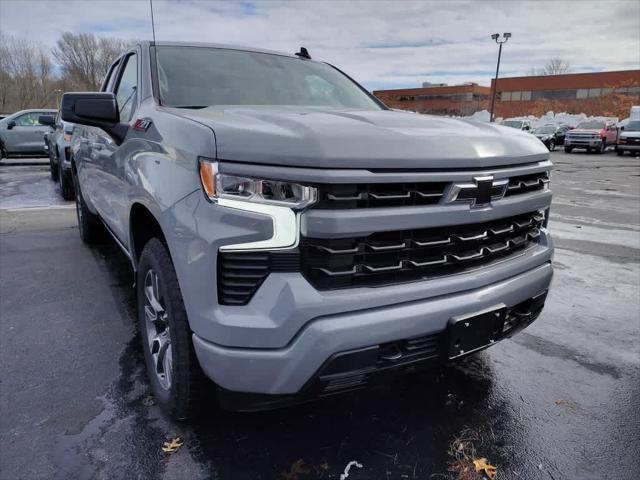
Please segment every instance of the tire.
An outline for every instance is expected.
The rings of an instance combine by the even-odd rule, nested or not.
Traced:
[[[552,138],[549,142],[549,146],[548,147],[549,151],[555,151],[556,145],[555,146],[555,142]]]
[[[106,233],[102,224],[98,216],[92,213],[88,208],[83,198],[79,183],[75,171],[72,174],[75,192],[75,201],[78,224],[80,236],[84,243],[91,245],[101,243],[104,239]]]
[[[74,189],[73,180],[69,177],[71,176],[69,172],[65,173],[65,171],[62,166],[60,162],[58,162],[58,176],[60,188],[61,195],[63,199],[69,201],[74,199]]]
[[[166,415],[174,419],[179,420],[193,417],[201,411],[202,400],[206,397],[206,390],[213,384],[205,376],[200,367],[193,346],[192,335],[178,282],[172,262],[166,247],[158,238],[151,238],[144,247],[139,260],[137,275],[137,297],[138,317],[145,360],[151,389],[158,404]]]
[[[616,152],[618,157],[619,156],[623,156],[624,154],[624,150],[617,149]]]
[[[573,149],[572,147],[566,146],[564,148],[564,152],[567,153],[571,153]]]
[[[53,160],[53,156],[51,148],[49,148],[49,155],[50,169],[50,173],[52,181],[57,182],[59,178],[58,166],[57,165]]]
[[[2,160],[8,158],[8,154],[2,141],[0,141],[0,162],[2,162]]]

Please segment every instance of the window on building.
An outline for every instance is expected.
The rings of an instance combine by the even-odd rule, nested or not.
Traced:
[[[576,92],[576,98],[579,99],[586,99],[588,96],[588,89],[578,89]]]
[[[532,92],[530,91],[523,91],[522,94],[522,98],[520,98],[524,101],[529,101],[531,100]]]
[[[590,88],[588,92],[588,98],[597,98],[601,96],[601,88]]]
[[[521,99],[522,92],[520,91],[513,91],[515,92],[511,92],[511,100],[514,101],[520,101]]]
[[[511,99],[511,92],[502,92],[501,91],[500,96],[501,101],[510,101]]]

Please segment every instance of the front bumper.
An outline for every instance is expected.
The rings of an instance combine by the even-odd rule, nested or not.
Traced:
[[[616,148],[620,151],[631,151],[636,152],[640,151],[640,144],[621,144],[619,143]]]
[[[321,376],[321,367],[331,358],[339,353],[386,344],[390,342],[442,333],[451,318],[483,310],[502,306],[510,308],[539,295],[548,289],[553,275],[551,262],[547,261],[541,265],[510,278],[478,288],[416,301],[401,302],[381,307],[364,308],[354,311],[321,316],[306,324],[285,347],[272,349],[230,348],[209,342],[194,334],[193,338],[196,354],[205,373],[225,391],[278,395],[291,395],[302,393],[305,388]]]
[[[579,148],[595,148],[599,147],[602,143],[602,138],[566,138],[565,136],[564,146]]]

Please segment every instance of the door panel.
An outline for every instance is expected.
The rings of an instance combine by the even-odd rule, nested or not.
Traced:
[[[33,152],[44,152],[44,134],[48,131],[49,127],[40,124],[38,120],[40,115],[47,112],[31,112],[20,116],[15,119],[16,125],[13,129],[7,132],[13,137],[13,151],[22,153]]]
[[[126,184],[124,178],[124,164],[127,160],[127,139],[119,146],[102,130],[90,144],[91,158],[95,167],[96,195],[98,199],[103,220],[111,230],[125,246],[128,246],[128,225],[126,225],[128,201]],[[120,121],[124,123],[130,123],[138,104],[137,90],[138,86],[138,58],[137,54],[131,54],[124,59],[114,91],[120,115]]]

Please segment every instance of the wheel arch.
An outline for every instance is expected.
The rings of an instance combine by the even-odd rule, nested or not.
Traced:
[[[134,202],[131,207],[129,218],[129,237],[130,253],[131,259],[134,269],[137,269],[138,262],[143,249],[147,242],[152,238],[156,237],[162,242],[169,252],[166,238],[159,221],[153,213],[146,206],[138,202]]]

